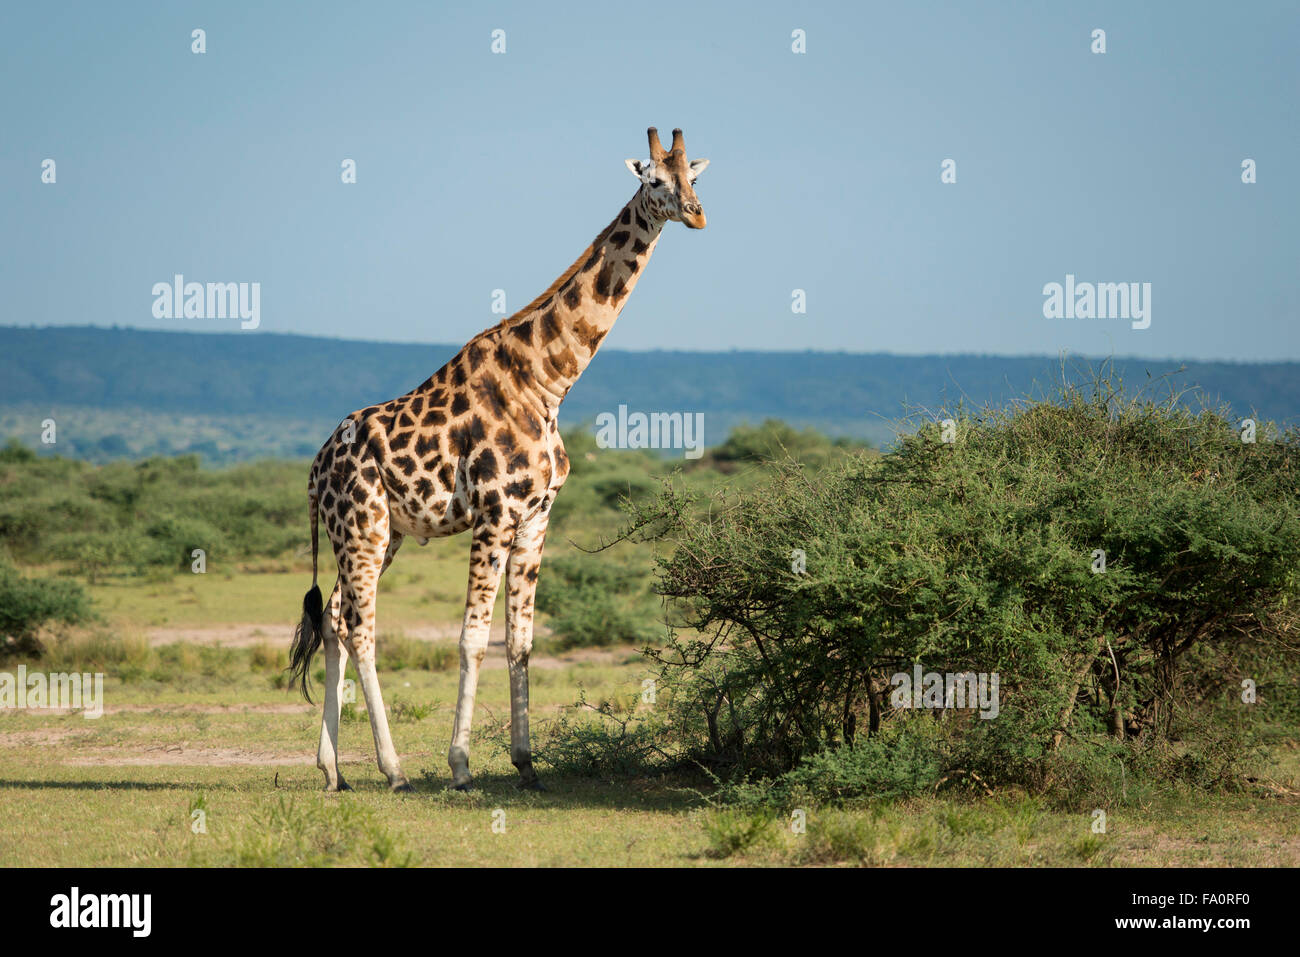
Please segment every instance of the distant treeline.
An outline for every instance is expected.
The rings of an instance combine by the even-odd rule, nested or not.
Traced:
[[[459,346],[395,344],[264,333],[205,334],[88,327],[0,328],[0,426],[36,447],[40,426],[33,416],[79,409],[61,453],[101,459],[193,450],[215,461],[270,455],[311,454],[337,420],[356,408],[403,393],[420,383],[456,352]],[[625,404],[629,410],[704,413],[706,445],[719,444],[739,422],[756,424],[770,418],[884,445],[893,441],[895,423],[911,410],[951,411],[960,403],[997,405],[1050,390],[1062,380],[1060,357],[932,356],[798,352],[627,352],[605,349],[574,388],[561,411],[561,423],[572,428]],[[1175,387],[1192,390],[1188,402],[1229,403],[1234,414],[1291,423],[1300,418],[1300,363],[1188,362]],[[1133,391],[1180,368],[1178,361],[1117,359],[1113,370]],[[189,427],[215,430],[187,442],[183,435],[150,438],[181,416],[198,417]],[[1096,367],[1102,360],[1068,357],[1068,370]],[[105,417],[94,424],[89,409]]]

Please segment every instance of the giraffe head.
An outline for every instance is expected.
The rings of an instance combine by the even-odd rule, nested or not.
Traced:
[[[650,158],[646,160],[626,160],[627,166],[642,183],[652,212],[662,215],[663,219],[682,222],[691,229],[703,229],[706,224],[706,218],[693,185],[696,179],[710,163],[708,159],[686,160],[682,130],[674,129],[671,149],[665,150],[659,139],[656,127],[648,130]]]

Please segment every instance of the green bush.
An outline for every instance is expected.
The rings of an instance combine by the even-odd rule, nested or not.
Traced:
[[[659,774],[674,769],[675,760],[660,747],[666,735],[654,714],[639,713],[638,698],[632,695],[626,701],[606,702],[594,707],[587,702],[584,693],[572,707],[567,709],[557,718],[542,725],[534,743],[534,759],[560,773],[580,776],[623,777]]]
[[[731,471],[740,466],[772,462],[795,461],[806,466],[823,467],[847,450],[861,450],[867,447],[862,443],[843,438],[832,439],[811,428],[798,430],[779,420],[767,419],[759,426],[737,425],[724,442],[709,451],[704,458],[724,471]]]
[[[705,851],[705,856],[721,859],[754,849],[775,844],[775,818],[769,813],[739,808],[722,808],[707,812],[702,825],[709,843]]]
[[[953,739],[944,754],[987,780],[1050,787],[1063,743],[1109,733],[1152,754],[1169,753],[1183,737],[1183,758],[1147,768],[1171,780],[1226,783],[1250,750],[1241,728],[1219,719],[1205,734],[1206,709],[1235,707],[1214,652],[1231,647],[1279,647],[1295,674],[1296,618],[1288,612],[1300,592],[1300,436],[1263,426],[1254,444],[1243,443],[1227,413],[1132,397],[1102,378],[1085,387],[1067,386],[1055,397],[1006,409],[955,412],[952,434],[928,423],[884,457],[850,456],[812,477],[795,462],[782,463],[767,486],[717,502],[707,511],[670,483],[657,503],[631,508],[633,525],[663,538],[658,586],[690,628],[655,655],[675,707],[691,711],[677,722],[696,761],[732,773],[784,774],[830,749],[856,745],[832,759],[857,775],[873,770],[874,751],[856,751],[859,738],[897,718],[887,679],[921,662],[926,672],[999,674],[1001,710],[993,721],[945,713]]]
[[[651,581],[648,570],[614,560],[608,552],[560,557],[545,560],[538,580],[536,608],[547,617],[559,648],[602,646],[625,643],[645,644],[661,636],[659,603],[649,592]]]
[[[37,563],[60,561],[93,581],[101,575],[157,569],[189,569],[194,548],[203,548],[210,562],[281,555],[306,541],[305,467],[297,463],[257,463],[218,470],[201,470],[198,457],[189,455],[95,466],[65,458],[11,454],[0,457],[0,538],[16,560]]]
[[[75,582],[23,577],[4,555],[0,555],[0,657],[38,655],[44,650],[36,635],[42,627],[50,623],[77,624],[89,620],[92,614],[90,602],[81,586]]]
[[[11,437],[0,450],[0,464],[25,464],[35,461],[37,457],[36,453],[15,437]]]
[[[877,866],[889,863],[897,854],[898,835],[899,828],[895,820],[878,815],[864,816],[835,811],[814,815],[800,850],[800,858],[804,863],[821,864],[844,862]]]

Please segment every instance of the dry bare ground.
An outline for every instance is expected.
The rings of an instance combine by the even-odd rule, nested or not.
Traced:
[[[155,647],[175,643],[186,643],[233,648],[245,648],[281,642],[288,646],[289,630],[282,624],[227,624],[201,627],[152,627],[145,630],[146,639]],[[530,658],[530,667],[543,669],[558,669],[582,662],[615,663],[620,659],[618,653],[598,648],[584,648],[570,651],[558,656],[534,653]],[[454,643],[459,639],[460,623],[447,623],[402,628],[403,634],[408,638],[421,641]],[[483,669],[506,669],[504,624],[496,623],[491,630],[487,655]],[[544,636],[545,629],[538,627],[538,637]],[[381,631],[380,642],[384,639]]]

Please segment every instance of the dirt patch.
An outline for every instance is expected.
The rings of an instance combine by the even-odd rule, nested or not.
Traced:
[[[53,747],[62,745],[68,738],[85,733],[86,729],[72,728],[59,728],[57,729],[41,729],[0,733],[0,749],[14,748]]]
[[[594,648],[576,649],[557,656],[537,654],[530,655],[530,669],[554,670],[566,668],[578,663],[617,664],[626,653]],[[504,637],[500,642],[490,641],[487,653],[483,661],[482,670],[495,670],[506,669],[508,665]]]
[[[253,624],[235,624],[198,627],[154,627],[144,630],[150,645],[156,646],[178,643],[189,643],[236,648],[253,647],[262,644],[283,644],[286,648],[292,635],[292,628],[279,625]]]
[[[261,704],[227,705],[158,705],[139,704],[105,705],[102,709],[103,715],[126,713],[192,714],[292,714],[318,711],[319,707],[304,703],[265,703]],[[63,715],[81,713],[85,709],[53,708],[22,708],[12,710],[19,713],[50,715]]]
[[[1158,861],[1160,866],[1196,867],[1201,866],[1223,866],[1225,851],[1229,847],[1241,854],[1249,854],[1250,867],[1294,867],[1300,864],[1300,842],[1294,838],[1278,836],[1256,836],[1244,842],[1238,836],[1227,836],[1215,841],[1171,837],[1151,833],[1145,836],[1150,839],[1140,847],[1144,851],[1131,866],[1150,866]]]
[[[287,648],[292,629],[288,626],[276,624],[236,624],[199,627],[154,627],[146,630],[147,640],[154,646],[178,643],[188,643],[235,648],[246,648],[264,644],[282,644]],[[559,669],[579,663],[618,664],[627,651],[593,648],[578,649],[555,656],[535,654],[530,659],[530,667],[547,670]],[[459,622],[438,624],[407,626],[397,629],[408,638],[428,642],[457,642],[462,628]],[[490,632],[489,645],[483,668],[493,670],[507,668],[504,623],[496,623]],[[379,640],[382,646],[383,633],[381,629]]]
[[[237,648],[253,647],[262,644],[288,647],[293,633],[294,623],[267,623],[230,624],[203,626],[158,626],[145,629],[145,634],[150,644],[156,646],[177,643],[189,643]],[[458,640],[461,628],[459,621],[449,623],[409,626],[391,629],[413,639],[432,642]],[[504,647],[505,635],[504,623],[494,623],[489,640]],[[386,629],[380,627],[380,641]]]
[[[238,748],[191,748],[178,745],[168,745],[140,749],[118,748],[99,748],[80,753],[63,761],[66,766],[294,766],[304,765],[315,766],[315,755],[303,752],[263,751]],[[367,757],[359,752],[352,754],[344,752],[340,757],[341,762],[362,762]]]

